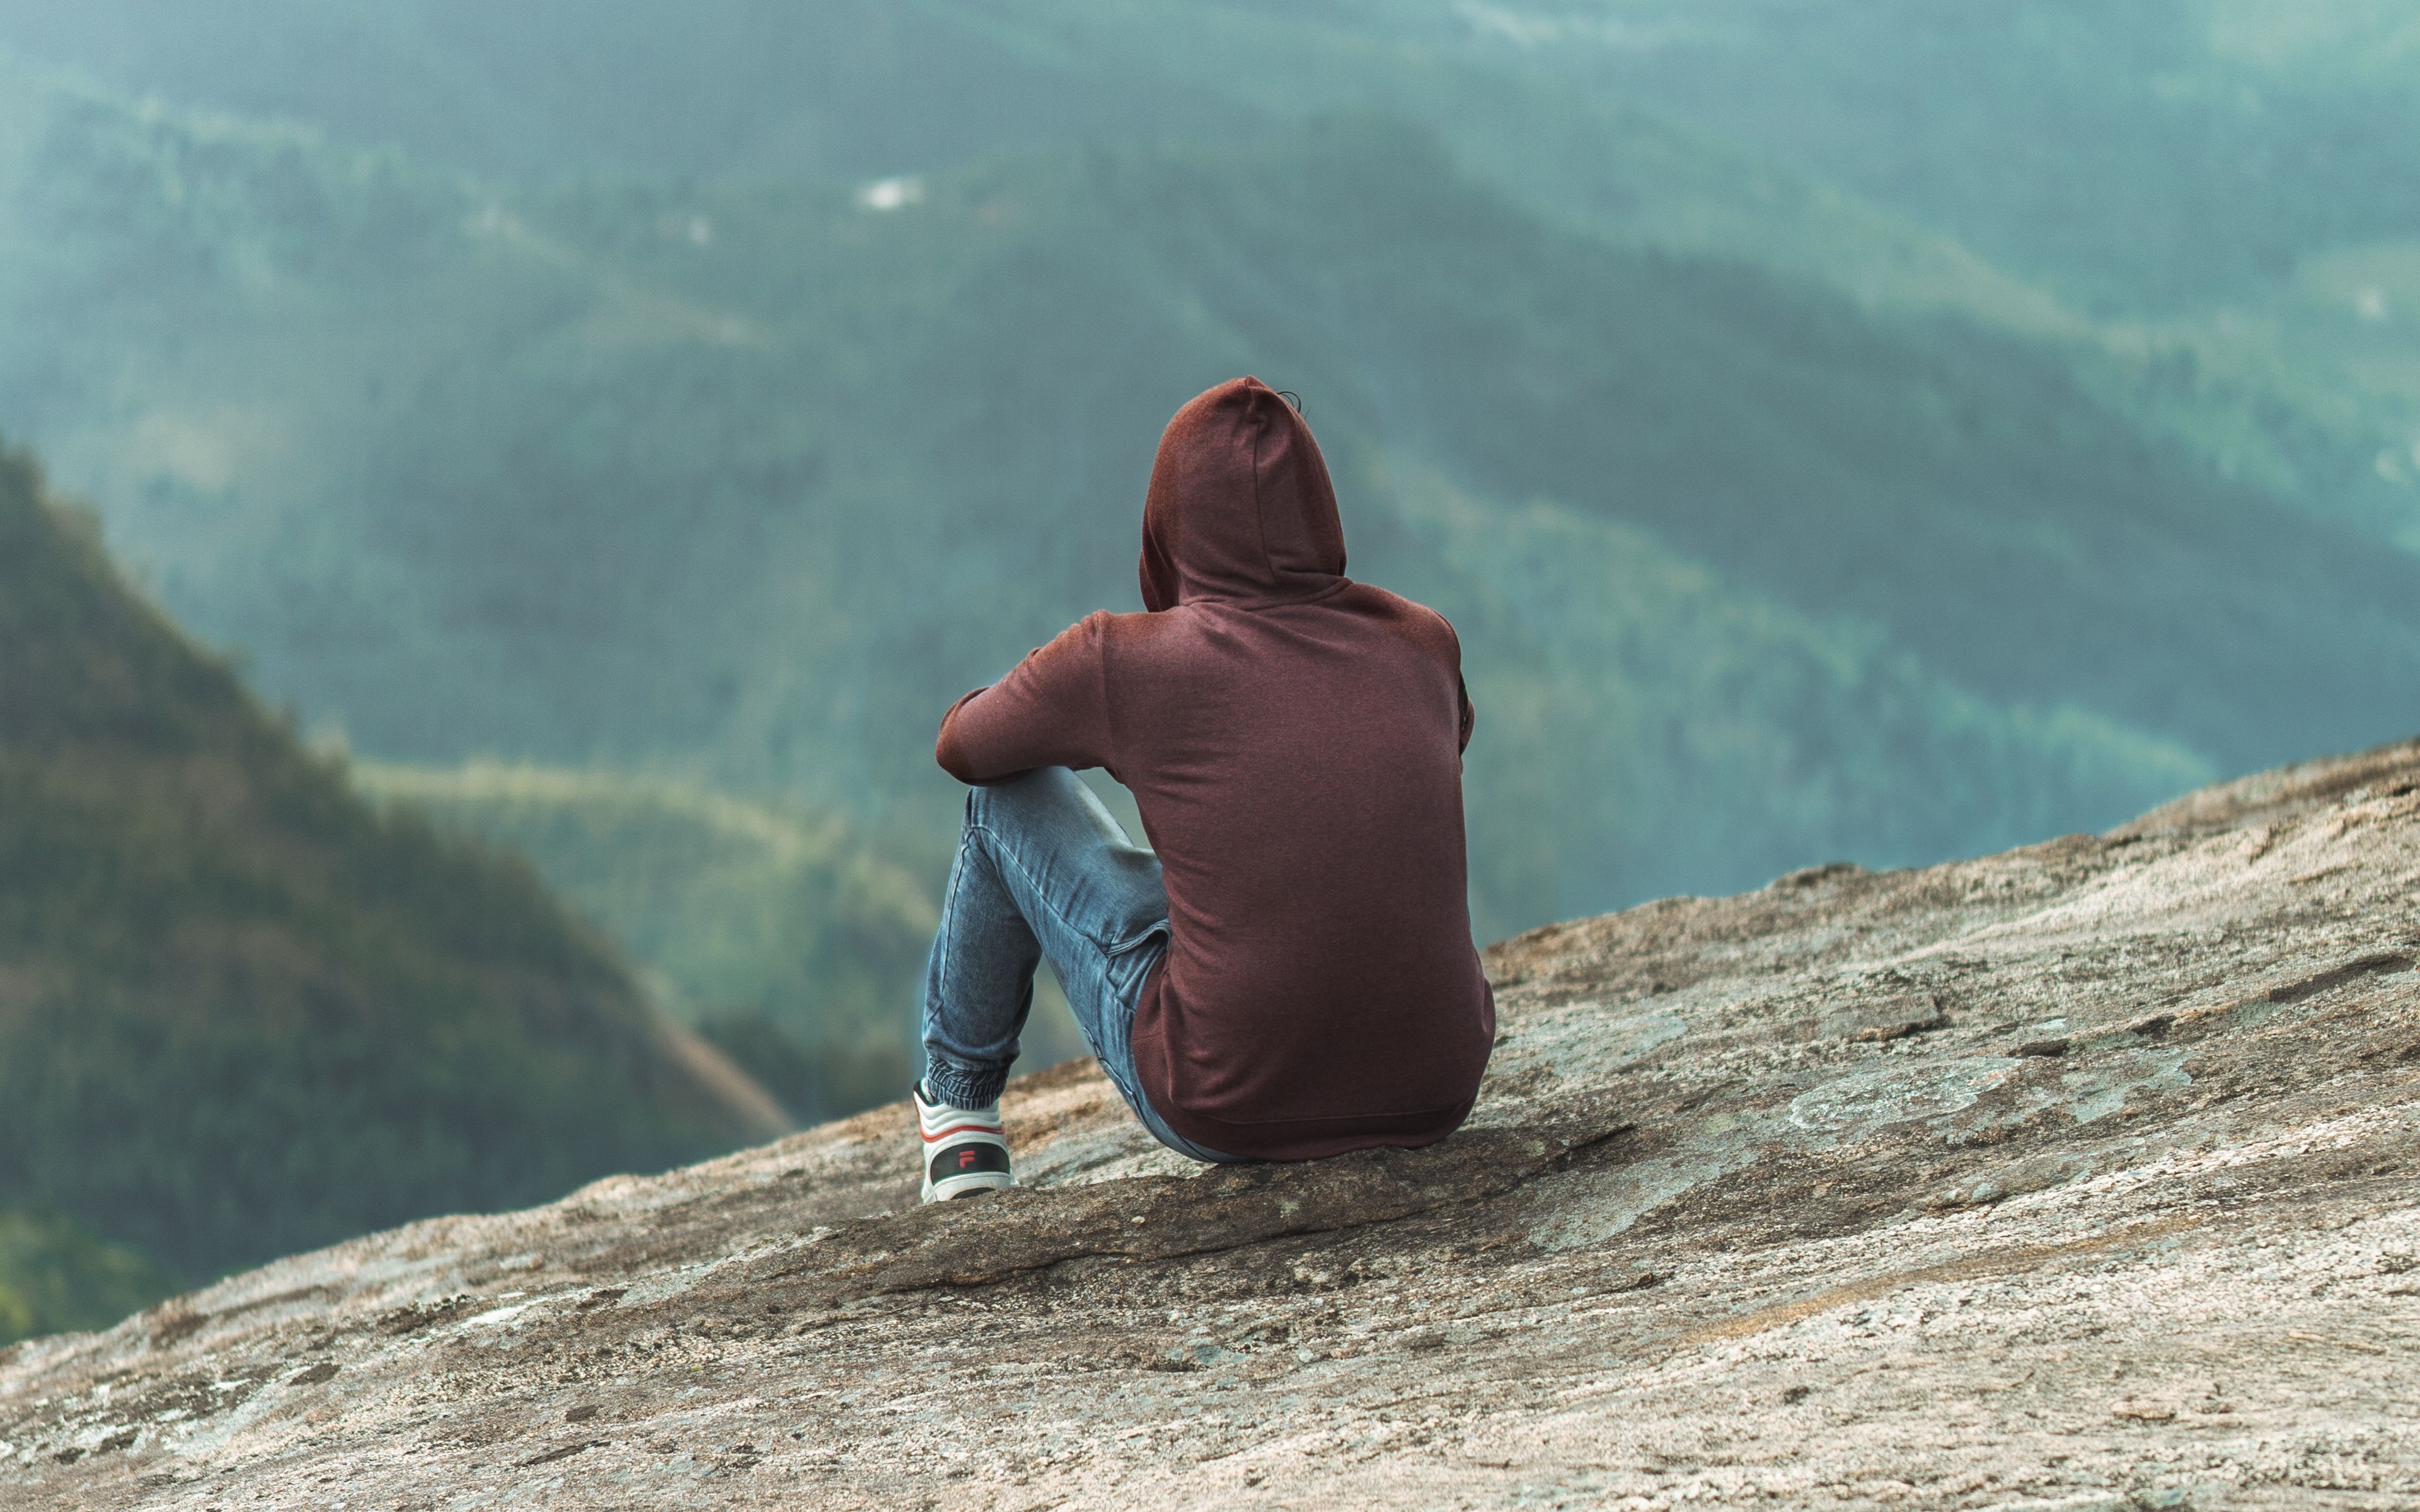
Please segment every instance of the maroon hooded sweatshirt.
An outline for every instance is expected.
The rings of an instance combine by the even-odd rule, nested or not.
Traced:
[[[1452,628],[1431,609],[1344,577],[1344,546],[1329,476],[1309,428],[1285,400],[1249,377],[1207,391],[1179,410],[1160,440],[1144,510],[1140,614],[1093,613],[1030,656],[1002,682],[962,698],[942,722],[936,757],[960,781],[985,784],[1044,765],[1104,768],[1132,791],[1162,871],[1169,903],[1170,949],[1143,989],[1131,1031],[1138,1073],[1153,1107],[1187,1139],[1235,1156],[1300,1160],[1376,1145],[1421,1146],[1450,1134],[1470,1111],[1494,1038],[1494,1003],[1469,934],[1460,774],[1472,722]]]

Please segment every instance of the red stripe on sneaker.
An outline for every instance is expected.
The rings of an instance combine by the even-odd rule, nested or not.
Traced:
[[[935,1143],[955,1134],[971,1132],[999,1135],[1003,1132],[1001,1126],[997,1124],[963,1123],[952,1125],[939,1131],[922,1134],[923,1141],[928,1144]]]

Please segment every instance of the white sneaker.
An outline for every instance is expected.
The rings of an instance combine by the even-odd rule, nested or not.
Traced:
[[[1012,1164],[996,1103],[983,1109],[968,1109],[928,1100],[920,1081],[913,1092],[919,1117],[923,1175],[921,1201],[927,1203],[1005,1188],[1015,1184]]]

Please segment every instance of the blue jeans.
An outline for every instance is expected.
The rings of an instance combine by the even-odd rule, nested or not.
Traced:
[[[1144,1126],[1164,1145],[1205,1163],[1234,1159],[1194,1144],[1170,1128],[1141,1092],[1128,1034],[1142,986],[1168,949],[1167,903],[1157,857],[1132,841],[1094,795],[1066,767],[1047,767],[968,793],[964,825],[928,964],[923,1019],[927,1092],[955,1105],[980,1108],[996,1101],[1017,1054],[1037,965],[1047,957],[1063,986],[1073,1015],[1109,1078]]]

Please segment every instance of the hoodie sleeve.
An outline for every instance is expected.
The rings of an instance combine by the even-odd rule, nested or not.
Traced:
[[[960,781],[977,785],[998,781],[1041,766],[1105,767],[1113,765],[1104,672],[1102,638],[1106,615],[1090,615],[1024,658],[1005,678],[959,699],[943,718],[935,748],[938,764]]]

